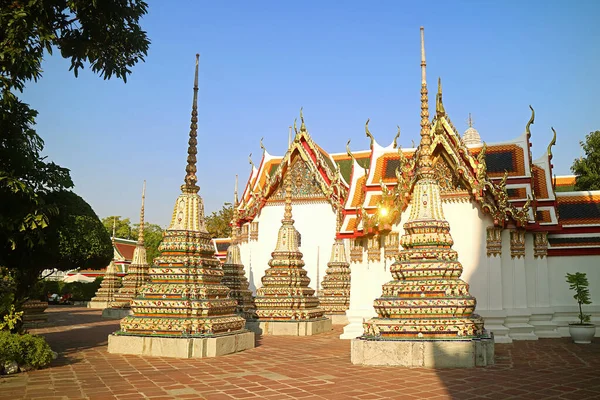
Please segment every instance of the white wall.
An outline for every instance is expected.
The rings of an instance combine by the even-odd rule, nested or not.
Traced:
[[[577,304],[573,297],[574,292],[569,289],[569,285],[566,281],[566,272],[572,273],[579,272],[587,273],[592,304],[596,305],[600,305],[600,256],[563,256],[559,257],[551,257],[548,259],[551,303],[552,306],[572,306]]]
[[[318,204],[308,204],[294,205],[292,210],[294,225],[301,235],[301,245],[300,250],[303,254],[303,258],[308,275],[311,280],[310,287],[317,290],[317,275],[322,282],[331,252],[331,248],[335,238],[335,215],[329,203],[320,203]],[[268,262],[277,242],[277,237],[284,211],[284,205],[267,205],[262,209],[260,215],[253,221],[259,221],[258,241],[250,241],[240,245],[241,256],[245,267],[246,275],[250,281],[250,287],[253,291],[262,286],[261,278],[268,267]]]

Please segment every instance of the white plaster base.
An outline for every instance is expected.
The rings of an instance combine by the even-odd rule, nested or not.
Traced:
[[[102,314],[102,318],[120,319],[133,314],[132,310],[128,308],[104,308]]]
[[[346,313],[348,320],[348,325],[344,326],[343,332],[340,336],[340,339],[354,339],[364,334],[363,323],[373,317],[377,316],[372,306],[371,308],[367,309],[349,309]]]
[[[319,319],[303,321],[284,321],[262,320],[246,321],[246,329],[260,335],[305,336],[310,336],[326,332],[332,329],[332,320],[324,317],[323,319]]]
[[[381,340],[365,340],[358,338],[351,341],[351,363],[362,365],[415,367],[436,368],[469,368],[494,364],[494,338],[459,341],[403,341]]]
[[[484,318],[484,326],[486,331],[490,332],[494,335],[494,339],[495,343],[512,343],[513,339],[509,335],[509,330],[504,324],[506,317],[506,310],[479,310],[478,313],[480,316]]]
[[[348,317],[344,314],[327,314],[324,316],[332,320],[332,324],[335,325],[347,325],[349,321],[348,322]]]
[[[104,309],[109,307],[110,306],[110,302],[100,301],[91,301],[87,303],[87,308],[98,309]]]
[[[509,329],[509,336],[514,340],[537,340],[538,338],[534,332],[535,329],[533,325],[529,324],[529,320],[531,316],[531,312],[527,309],[508,309],[507,312],[507,316],[503,325]]]
[[[243,331],[244,332],[234,334],[207,338],[177,338],[142,336],[132,336],[111,334],[108,338],[108,353],[161,357],[190,358],[215,357],[238,352],[249,349],[254,348],[255,344],[255,336],[253,332]]]

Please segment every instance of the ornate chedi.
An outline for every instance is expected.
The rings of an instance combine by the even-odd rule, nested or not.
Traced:
[[[113,302],[110,307],[117,308],[129,308],[131,300],[137,296],[140,288],[148,279],[148,265],[144,240],[144,206],[146,182],[144,181],[142,196],[142,201],[140,215],[140,221],[138,233],[138,239],[136,247],[134,251],[132,262],[128,268],[127,274],[122,280],[122,287],[115,293]]]
[[[236,179],[233,211],[231,243],[227,250],[226,260],[222,267],[224,272],[223,280],[220,282],[230,289],[229,297],[237,301],[236,313],[246,318],[253,318],[255,315],[255,309],[252,292],[249,288],[249,282],[245,275],[244,266],[241,261],[240,250],[238,242],[238,233],[239,229],[238,222],[238,205],[237,180],[237,174]]]
[[[345,247],[342,239],[337,238],[341,227],[341,207],[338,206],[337,214],[336,233],[336,238],[332,246],[331,257],[327,265],[326,274],[323,279],[322,286],[322,294],[319,299],[320,301],[320,306],[324,311],[326,316],[332,319],[333,324],[342,324],[347,323],[346,310],[349,308],[351,275],[350,265],[347,260]]]
[[[149,270],[149,281],[140,288],[138,296],[131,301],[132,314],[121,321],[121,331],[109,336],[109,352],[190,358],[222,355],[254,347],[254,335],[244,330],[245,319],[235,314],[237,301],[229,297],[229,289],[221,283],[224,273],[214,253],[214,247],[205,226],[203,201],[199,194],[196,175],[197,129],[198,54],[196,64],[192,113],[185,182],[181,187],[181,192],[175,204],[170,225],[164,233],[159,249],[161,255],[154,260],[154,264]]]
[[[315,290],[309,287],[310,280],[304,267],[303,255],[299,249],[299,234],[294,225],[294,221],[292,217],[292,193],[291,168],[294,154],[289,154],[285,173],[284,184],[285,211],[281,226],[278,233],[278,240],[267,270],[262,278],[262,287],[257,289],[257,295],[255,299],[257,321],[249,322],[248,326],[256,332],[275,335],[296,335],[301,336],[317,334],[331,329],[331,320],[323,317],[324,312],[319,306],[319,299],[314,296]],[[302,117],[301,131],[305,132],[306,128]]]
[[[422,61],[421,118],[421,140],[416,158],[416,174],[409,219],[404,225],[404,234],[401,239],[402,248],[397,260],[390,268],[393,280],[383,285],[382,297],[375,300],[374,307],[379,316],[364,323],[364,335],[353,342],[352,353],[352,363],[363,364],[439,367],[472,367],[476,365],[487,365],[493,358],[493,342],[484,331],[483,319],[474,313],[476,299],[468,293],[469,285],[460,279],[462,268],[457,252],[452,249],[453,240],[450,234],[450,226],[444,217],[440,192],[432,161],[430,128],[425,70],[423,28],[421,28]]]
[[[116,267],[113,260],[106,269],[106,271],[100,286],[95,295],[88,304],[88,308],[99,308],[103,309],[109,307],[114,298],[115,293],[121,286],[121,278],[118,277]]]

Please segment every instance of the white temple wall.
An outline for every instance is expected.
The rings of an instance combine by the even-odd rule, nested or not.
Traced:
[[[303,254],[303,258],[308,275],[311,281],[309,286],[313,289],[317,290],[324,276],[331,253],[332,245],[334,241],[336,221],[334,211],[329,203],[311,204],[294,204],[292,212],[295,228],[301,233],[301,243],[300,250]],[[258,223],[258,240],[250,240],[240,245],[241,256],[245,267],[246,275],[250,281],[250,287],[254,292],[262,286],[261,278],[268,267],[268,263],[271,258],[271,254],[275,248],[280,227],[284,212],[284,205],[266,205],[253,221]]]
[[[551,300],[551,306],[574,306],[576,303],[573,297],[574,292],[569,289],[569,285],[566,281],[566,274],[578,272],[586,273],[590,285],[589,288],[592,304],[600,306],[600,256],[561,256],[559,257],[549,257],[548,260]]]

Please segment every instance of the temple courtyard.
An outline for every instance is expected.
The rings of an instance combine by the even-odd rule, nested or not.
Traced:
[[[394,367],[369,367],[352,365],[350,361],[350,341],[338,339],[342,327],[337,325],[330,333],[309,337],[266,336],[257,338],[256,348],[243,352],[215,358],[197,359],[150,358],[107,354],[107,335],[118,329],[118,321],[101,318],[101,311],[78,307],[51,306],[47,311],[51,326],[30,331],[45,336],[59,356],[47,369],[0,377],[0,399],[248,399],[252,398],[283,399],[583,399],[600,398],[600,341],[596,340],[590,345],[574,345],[569,338],[516,341],[511,344],[496,344],[496,365],[472,369],[410,369]]]

